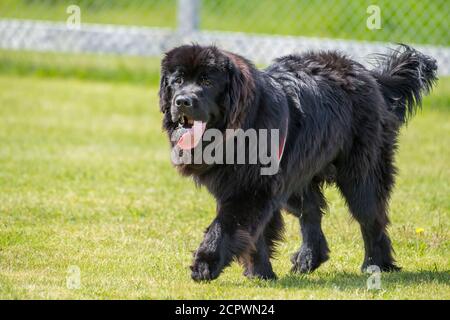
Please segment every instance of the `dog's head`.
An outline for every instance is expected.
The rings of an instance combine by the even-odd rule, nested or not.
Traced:
[[[166,53],[161,65],[161,76],[159,96],[160,100],[160,109],[164,114],[164,127],[172,138],[174,132],[180,141],[184,135],[193,135],[194,131],[202,135],[206,128],[215,128],[221,130],[229,128],[239,128],[245,117],[246,108],[252,99],[255,86],[252,75],[252,65],[242,57],[219,49],[213,46],[185,45],[173,49]],[[185,149],[194,148],[196,143],[184,144]]]

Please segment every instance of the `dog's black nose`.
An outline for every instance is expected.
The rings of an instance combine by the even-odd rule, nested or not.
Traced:
[[[181,107],[192,107],[193,101],[192,103],[192,98],[191,98],[187,96],[178,96],[175,100],[175,102],[176,106]]]

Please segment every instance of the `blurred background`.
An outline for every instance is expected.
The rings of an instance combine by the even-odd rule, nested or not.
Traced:
[[[92,68],[112,76],[117,72],[124,74],[127,70],[142,75],[148,69],[133,65],[131,61],[116,63],[123,57],[158,57],[166,50],[176,45],[193,42],[204,44],[214,43],[226,49],[238,52],[263,65],[280,55],[312,49],[338,49],[365,63],[369,54],[384,52],[394,43],[399,42],[410,44],[438,59],[440,75],[450,74],[450,0],[353,0],[287,0],[283,1],[263,0],[98,0],[0,0],[0,45],[2,49],[3,69],[19,65],[21,72],[53,73],[58,68],[60,73],[71,73],[71,63],[84,69]],[[27,55],[22,59],[13,53],[14,62],[5,50],[36,52],[65,52],[65,56]],[[116,57],[109,63],[103,59],[105,55]],[[59,63],[64,64],[64,68],[56,67]],[[135,74],[139,81],[143,79]],[[75,59],[69,54],[76,54]],[[88,67],[91,62],[95,66]]]

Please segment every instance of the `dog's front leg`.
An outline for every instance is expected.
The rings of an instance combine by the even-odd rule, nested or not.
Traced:
[[[227,245],[229,241],[228,236],[225,234],[223,222],[220,221],[219,217],[216,218],[207,229],[203,240],[199,247],[194,254],[194,260],[191,267],[192,273],[191,275],[193,280],[197,281],[208,280],[212,280],[218,277],[224,267],[230,263],[232,259],[232,253],[228,250]]]
[[[240,198],[233,201],[228,201],[218,205],[217,216],[208,228],[205,233],[204,239],[194,255],[194,260],[191,267],[192,273],[192,278],[197,281],[208,280],[212,280],[218,277],[225,267],[229,265],[233,259],[249,255],[255,252],[257,241],[261,235],[267,223],[271,220],[273,213],[273,206],[266,203],[252,201],[249,197],[243,204],[243,198]]]

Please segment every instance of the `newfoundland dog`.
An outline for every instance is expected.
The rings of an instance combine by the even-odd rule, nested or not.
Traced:
[[[385,271],[400,270],[393,258],[393,250],[386,228],[388,224],[388,201],[393,188],[396,171],[394,160],[399,130],[421,105],[422,96],[430,91],[437,78],[437,66],[435,60],[405,45],[385,55],[377,56],[377,66],[370,70],[337,52],[312,52],[281,57],[264,70],[259,70],[245,57],[211,46],[202,46],[194,44],[177,47],[166,53],[162,61],[160,88],[160,108],[163,115],[163,127],[170,137],[173,155],[193,156],[196,160],[176,162],[176,167],[182,175],[191,176],[197,185],[205,186],[218,202],[216,216],[205,232],[204,239],[194,254],[192,266],[192,278],[197,281],[215,279],[234,259],[243,265],[245,276],[266,279],[276,278],[270,261],[277,243],[283,237],[282,209],[298,217],[303,241],[298,251],[292,255],[292,271],[303,273],[312,272],[329,258],[329,248],[320,223],[327,206],[323,191],[324,183],[335,183],[345,199],[352,215],[360,225],[365,251],[362,271],[374,265]],[[272,133],[261,138],[266,143],[271,136],[278,136],[278,146],[270,146],[267,150],[277,147],[277,171],[264,175],[260,169],[268,165],[259,158],[257,162],[248,161],[251,150],[263,148],[264,143],[256,146],[247,131],[268,129]],[[214,144],[214,153],[225,150],[220,145],[237,139],[236,132],[244,132],[244,145],[234,154],[228,148],[212,162],[196,158],[193,154]],[[211,138],[205,139],[206,133],[213,129],[217,144]],[[236,161],[240,153],[244,153],[244,161]],[[224,139],[218,139],[217,131]]]

